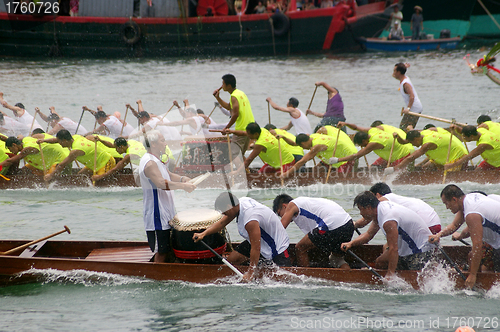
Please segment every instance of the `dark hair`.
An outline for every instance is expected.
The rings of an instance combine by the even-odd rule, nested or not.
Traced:
[[[462,128],[462,135],[465,137],[469,137],[478,135],[477,129],[475,126],[471,125],[468,125]]]
[[[123,146],[127,146],[128,144],[126,139],[122,137],[119,137],[115,139],[114,143],[116,147]]]
[[[149,113],[145,111],[142,111],[138,113],[137,118],[141,118],[143,117],[150,118],[150,117]]]
[[[15,106],[20,108],[25,109],[25,106],[21,103],[16,103]]]
[[[236,79],[234,75],[230,74],[225,74],[227,75],[222,76],[222,79],[226,85],[231,85],[232,88],[236,88]]]
[[[205,114],[203,110],[199,109],[196,110],[197,114]]]
[[[235,206],[239,205],[239,201],[237,197],[233,194],[230,192],[222,192],[217,198],[214,204],[215,210],[219,211],[223,213]]]
[[[392,192],[390,188],[386,183],[382,182],[378,182],[371,187],[369,191],[376,195],[377,193],[383,196],[384,195],[385,195]]]
[[[3,113],[0,112],[0,121],[3,121],[4,120],[4,116]]]
[[[421,136],[420,132],[417,130],[410,130],[406,135],[406,140],[410,142],[411,142],[415,139]]]
[[[362,145],[361,144],[364,140],[368,140],[369,138],[369,137],[368,133],[359,131],[355,134],[353,140],[354,144],[358,145]]]
[[[481,194],[485,196],[487,196],[489,195],[485,193],[485,192],[477,190],[469,192],[472,193],[477,193]]]
[[[32,132],[32,134],[42,134],[46,132],[41,128],[35,128]]]
[[[18,138],[14,136],[9,136],[11,137],[8,137],[5,143],[5,145],[8,149],[9,148],[13,146],[13,144],[20,145],[22,144],[22,141],[18,139]]]
[[[424,130],[431,128],[435,128],[436,126],[430,123],[426,125],[423,127],[423,131]]]
[[[56,138],[60,140],[68,140],[68,141],[73,139],[71,134],[68,130],[64,129],[61,130],[56,133]]]
[[[296,144],[300,146],[301,146],[302,143],[309,141],[310,137],[309,135],[302,133],[296,136]]]
[[[97,111],[95,115],[95,117],[96,119],[101,118],[106,118],[107,116],[105,112],[103,111]]]
[[[372,127],[376,127],[381,125],[384,123],[380,120],[376,120],[369,126]]]
[[[295,108],[297,108],[299,104],[299,103],[298,99],[297,99],[293,97],[292,96],[289,100],[289,103]]]
[[[261,133],[261,129],[259,125],[255,122],[251,122],[253,123],[249,123],[246,128],[246,131],[251,134],[259,134]]]
[[[61,119],[60,118],[57,114],[53,113],[52,112],[48,118],[48,121],[57,120]]]
[[[278,129],[277,128],[275,125],[271,124],[267,124],[264,128],[268,130],[274,129]]]
[[[492,120],[490,116],[486,115],[480,115],[477,119],[477,123],[478,125],[483,123],[487,121],[491,121]]]
[[[279,208],[282,204],[288,203],[294,199],[290,196],[286,194],[281,194],[277,196],[276,197],[273,201],[273,210],[276,214]]]
[[[400,62],[395,65],[396,69],[396,71],[397,71],[404,75],[406,73],[407,69],[407,68],[404,63]]]
[[[455,198],[459,198],[465,195],[461,189],[457,186],[453,184],[449,184],[451,185],[447,185],[441,192],[440,197],[444,197],[446,200],[450,200],[455,197]]]
[[[379,201],[375,195],[370,191],[364,191],[356,196],[354,200],[353,206],[364,207],[377,207],[379,203]]]

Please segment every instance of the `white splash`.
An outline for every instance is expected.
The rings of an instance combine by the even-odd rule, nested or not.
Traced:
[[[455,283],[457,275],[452,267],[443,265],[444,263],[440,262],[429,261],[425,265],[421,272],[418,273],[417,281],[419,285],[420,290],[425,294],[448,294],[452,293],[455,289]]]

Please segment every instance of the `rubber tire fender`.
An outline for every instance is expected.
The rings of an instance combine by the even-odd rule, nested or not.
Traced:
[[[276,13],[271,16],[274,33],[275,36],[278,37],[285,36],[283,35],[287,34],[290,28],[290,22],[288,16],[287,16],[280,12]]]
[[[141,31],[139,26],[136,22],[132,21],[128,21],[122,25],[120,32],[120,34],[125,43],[129,45],[134,45],[140,40],[141,36]]]

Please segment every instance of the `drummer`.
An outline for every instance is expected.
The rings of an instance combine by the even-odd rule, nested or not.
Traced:
[[[246,240],[228,255],[227,259],[230,263],[237,264],[241,264],[249,260],[249,269],[244,275],[243,280],[251,280],[255,275],[255,271],[261,260],[264,264],[273,262],[279,266],[290,266],[291,264],[288,252],[289,240],[288,234],[277,216],[272,210],[253,199],[248,197],[244,197],[239,199],[234,195],[228,192],[224,192],[215,200],[215,209],[221,211],[225,216],[201,233],[195,233],[192,239],[196,242],[203,239],[205,236],[219,232],[236,217],[239,234]]]
[[[351,269],[343,258],[344,254],[340,248],[340,244],[351,240],[354,230],[354,226],[351,216],[338,204],[330,200],[323,198],[319,198],[299,197],[295,199],[286,194],[280,194],[273,200],[273,210],[277,215],[281,217],[281,222],[286,229],[293,220],[305,235],[295,246],[297,262],[298,266],[309,267],[309,261],[308,252],[316,247],[329,254],[331,253],[330,260],[334,266],[344,269]]]
[[[154,254],[154,262],[159,263],[170,261],[174,258],[169,256],[172,252],[170,244],[170,231],[171,227],[169,221],[173,219],[175,215],[175,210],[173,196],[173,190],[177,189],[181,189],[187,192],[191,192],[197,187],[189,182],[190,178],[172,173],[167,168],[160,159],[165,150],[166,142],[162,134],[156,130],[152,130],[145,134],[145,141],[148,152],[141,158],[139,168],[140,181],[143,192],[143,218],[149,245]]]

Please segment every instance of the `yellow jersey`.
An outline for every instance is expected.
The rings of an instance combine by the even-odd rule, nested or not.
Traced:
[[[231,97],[234,97],[238,100],[239,106],[239,115],[235,123],[235,130],[241,130],[245,131],[248,124],[254,122],[255,122],[253,114],[251,108],[250,103],[245,93],[240,90],[236,89],[231,93]],[[230,104],[231,110],[233,107],[232,102],[232,98],[230,100]]]
[[[266,128],[262,128],[258,139],[256,140],[255,145],[260,145],[266,148],[266,151],[260,151],[259,156],[262,160],[264,162],[276,169],[280,168],[280,157],[279,152],[278,141]],[[283,165],[291,163],[294,161],[293,155],[283,143],[281,149],[282,163]]]

